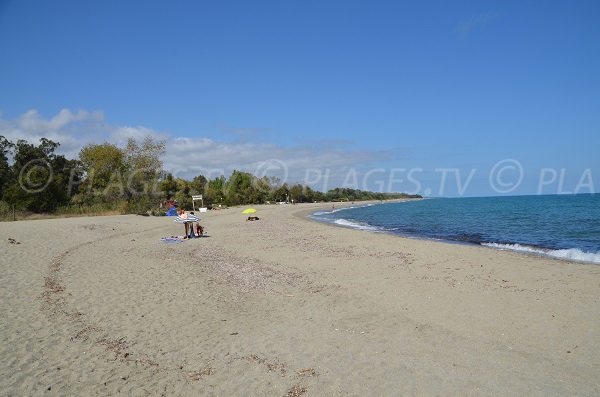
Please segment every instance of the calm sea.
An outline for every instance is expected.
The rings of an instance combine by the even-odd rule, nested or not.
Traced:
[[[600,263],[600,194],[584,194],[580,195],[559,195],[469,198],[440,198],[348,208],[313,213],[312,218],[342,226],[376,232],[392,233],[412,237],[443,240],[482,245],[498,249],[511,250],[591,263]]]

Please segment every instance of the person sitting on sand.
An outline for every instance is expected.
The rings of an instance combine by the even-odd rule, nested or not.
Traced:
[[[184,239],[187,239],[189,235],[190,229],[193,233],[193,228],[191,229],[191,226],[189,222],[184,222],[184,226],[185,230]],[[188,217],[188,215],[183,209],[179,211],[179,215],[178,215],[180,219],[187,219]]]
[[[190,222],[190,233],[194,234],[195,237],[201,237],[204,233],[204,228],[198,223],[195,224],[195,233],[194,230],[194,222]],[[195,215],[194,211],[190,212],[190,215]]]

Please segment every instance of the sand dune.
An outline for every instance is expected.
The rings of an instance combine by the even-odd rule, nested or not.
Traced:
[[[600,395],[597,378],[600,373],[600,268],[483,248],[401,238],[324,225],[309,220],[304,216],[319,205],[258,207],[260,222],[245,222],[240,209],[209,212],[203,220],[209,237],[173,244],[162,244],[158,238],[183,232],[170,218],[122,216],[57,219],[0,224],[2,327],[0,349],[0,391],[2,395],[134,395],[222,396],[455,395]]]

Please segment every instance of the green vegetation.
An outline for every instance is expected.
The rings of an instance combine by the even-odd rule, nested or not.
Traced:
[[[17,209],[35,212],[51,212],[60,206],[69,202],[73,193],[71,187],[78,185],[82,177],[78,160],[68,160],[63,156],[54,153],[59,144],[45,138],[40,139],[40,144],[36,146],[20,139],[15,145],[0,135],[0,193],[4,203],[14,203]],[[12,164],[9,164],[9,155],[12,155]],[[5,208],[5,204],[0,207]]]
[[[258,204],[281,202],[303,203],[308,202],[381,200],[403,198],[418,198],[418,195],[378,193],[345,188],[336,188],[324,193],[299,184],[288,185],[273,177],[257,177],[247,172],[235,170],[228,178],[221,176],[211,180],[200,174],[190,181],[176,177],[163,171],[160,157],[165,153],[165,143],[146,137],[141,144],[131,137],[123,148],[110,143],[90,144],[81,149],[78,160],[69,160],[54,152],[60,145],[43,137],[37,145],[20,140],[15,144],[0,135],[0,219],[11,219],[13,208],[21,215],[40,213],[62,215],[117,213],[160,213],[159,206],[165,200],[175,200],[181,208],[192,208],[191,195],[202,195],[206,206]]]

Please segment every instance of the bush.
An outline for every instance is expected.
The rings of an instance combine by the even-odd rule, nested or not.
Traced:
[[[12,211],[11,212],[11,207],[8,203],[4,201],[0,201],[0,217],[4,217],[9,215]]]
[[[129,204],[127,201],[121,201],[123,202],[119,202],[118,208],[118,212],[123,215],[123,214],[127,214],[130,213],[130,209]]]
[[[142,213],[146,213],[151,210],[154,206],[151,201],[150,197],[146,195],[142,195],[131,199],[128,203],[127,209],[127,213],[133,213],[137,214]]]
[[[164,210],[160,209],[155,209],[151,210],[151,215],[154,216],[166,216],[166,212]]]

